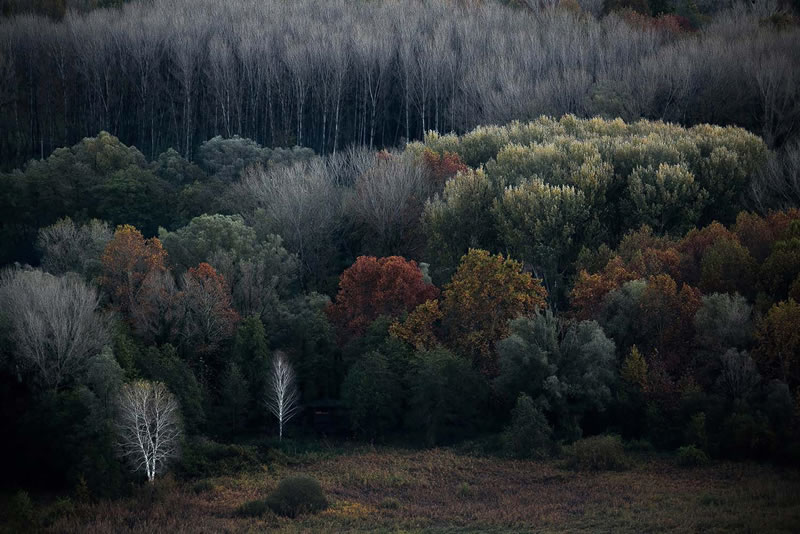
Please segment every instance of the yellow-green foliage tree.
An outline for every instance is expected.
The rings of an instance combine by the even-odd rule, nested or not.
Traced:
[[[445,288],[438,305],[429,300],[413,311],[404,322],[393,325],[392,332],[398,337],[420,348],[432,347],[435,338],[459,354],[470,358],[476,367],[489,376],[496,375],[497,368],[494,344],[508,335],[510,320],[545,307],[547,293],[538,279],[522,271],[522,265],[516,261],[478,249],[470,249],[462,259],[456,272]]]

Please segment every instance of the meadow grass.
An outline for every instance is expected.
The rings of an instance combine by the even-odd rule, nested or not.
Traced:
[[[567,470],[560,461],[526,461],[464,455],[448,449],[417,451],[360,447],[330,455],[312,454],[273,462],[242,474],[170,484],[168,490],[149,501],[133,498],[76,505],[74,512],[51,521],[49,530],[61,532],[218,532],[222,531],[331,532],[364,531],[401,532],[800,532],[800,471],[765,464],[721,462],[694,468],[680,467],[675,457],[645,453],[632,456],[626,470],[589,472]],[[259,517],[246,517],[238,512],[243,503],[265,498],[284,477],[301,474],[317,478],[326,493],[331,506],[321,513],[290,519],[269,514]]]

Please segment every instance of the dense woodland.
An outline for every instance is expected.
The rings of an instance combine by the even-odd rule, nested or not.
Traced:
[[[68,489],[85,498],[115,497],[131,491],[131,482],[172,471],[182,478],[199,477],[280,440],[351,439],[416,447],[466,443],[473,452],[510,457],[547,458],[588,435],[608,434],[661,451],[687,450],[698,457],[800,461],[800,82],[800,28],[794,15],[762,3],[712,11],[699,3],[664,2],[664,8],[611,10],[601,2],[562,2],[556,6],[451,2],[229,2],[171,0],[129,3],[119,8],[68,12],[62,18],[23,14],[0,21],[0,160],[8,170],[0,174],[0,411],[4,449],[15,454],[4,475],[5,488]],[[140,465],[123,437],[139,428],[137,405],[152,400],[171,446]],[[277,397],[279,377],[294,383],[297,397]]]
[[[120,10],[69,11],[61,21],[26,14],[0,22],[0,162],[8,168],[106,130],[152,159],[171,146],[189,160],[202,142],[217,135],[247,137],[265,146],[305,146],[325,155],[354,144],[382,148],[421,138],[427,130],[466,132],[476,126],[567,114],[673,121],[683,124],[736,124],[762,136],[769,146],[782,146],[797,134],[800,112],[798,32],[791,14],[773,14],[776,2],[741,3],[734,11],[711,11],[724,2],[667,1],[609,2],[607,8],[635,7],[648,14],[626,9],[605,15],[602,1],[566,2],[554,9],[553,2],[529,2],[529,7],[512,9],[495,2],[342,1],[320,2],[173,0],[129,3]]]

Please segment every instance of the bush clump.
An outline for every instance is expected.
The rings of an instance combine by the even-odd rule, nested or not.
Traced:
[[[274,492],[267,497],[266,504],[276,514],[288,517],[295,517],[301,514],[317,512],[328,508],[328,502],[318,481],[308,476],[294,476],[282,480]]]
[[[627,467],[628,463],[626,459],[622,439],[618,436],[604,435],[580,439],[567,448],[567,465],[573,469],[590,471],[611,470],[623,469]]]
[[[678,464],[683,467],[696,467],[708,464],[709,459],[705,452],[694,445],[687,445],[679,448],[677,452]]]
[[[239,507],[237,511],[237,514],[244,517],[262,517],[266,515],[272,515],[272,510],[265,500],[255,500],[246,502]]]

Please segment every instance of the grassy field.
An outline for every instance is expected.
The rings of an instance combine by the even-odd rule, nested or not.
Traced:
[[[251,472],[190,482],[162,481],[153,498],[133,498],[78,506],[51,522],[48,529],[58,532],[222,532],[226,531],[333,532],[353,531],[456,532],[800,532],[800,471],[751,463],[716,463],[705,468],[679,468],[671,456],[633,456],[629,470],[590,473],[565,470],[558,461],[532,462],[461,455],[447,449],[420,451],[362,448],[335,454],[309,454],[266,464]],[[320,480],[332,506],[322,513],[291,519],[269,516],[262,518],[242,518],[236,511],[244,502],[265,497],[284,476],[301,473]]]

